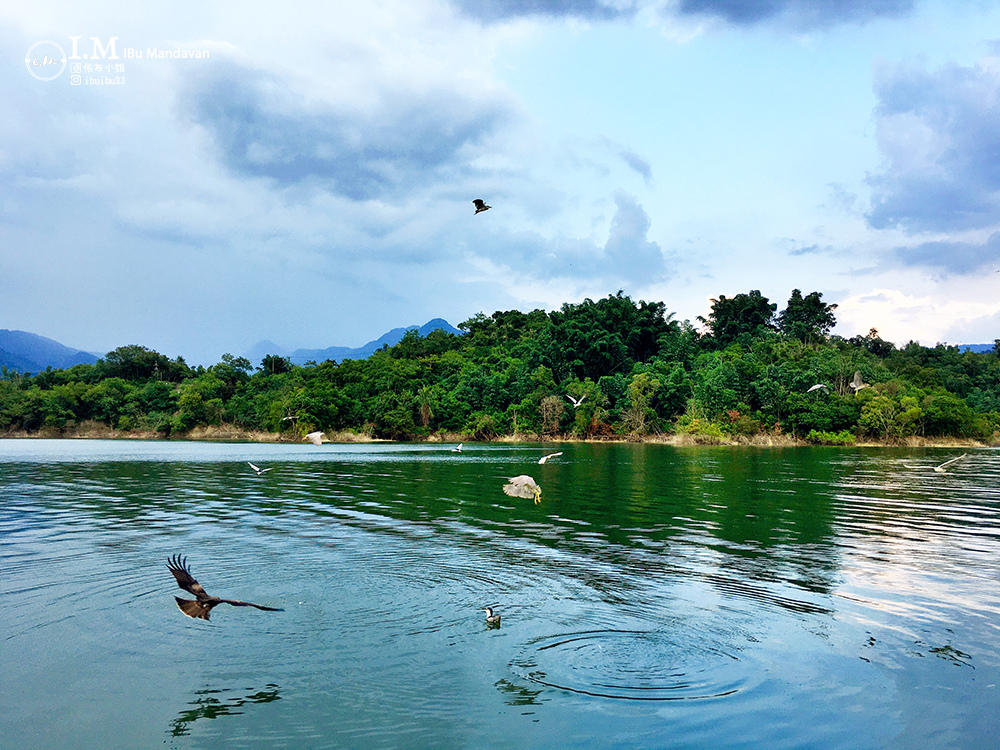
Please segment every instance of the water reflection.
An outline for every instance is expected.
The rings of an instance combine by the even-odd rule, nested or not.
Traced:
[[[182,710],[171,723],[170,734],[176,737],[191,734],[191,724],[198,720],[240,715],[245,712],[240,709],[247,705],[269,703],[281,699],[279,687],[269,683],[259,690],[247,688],[241,690],[213,688],[206,688],[195,691],[195,699],[187,703],[195,708]]]
[[[127,714],[132,733],[110,741],[109,748],[160,744],[164,725],[188,746],[369,747],[489,745],[491,737],[529,747],[593,746],[629,727],[629,747],[853,747],[928,746],[923,715],[936,711],[957,740],[937,746],[980,747],[1000,701],[987,687],[1000,679],[1000,494],[996,452],[974,452],[942,474],[909,470],[907,464],[939,465],[947,456],[901,450],[741,450],[640,445],[564,445],[559,460],[537,465],[542,446],[466,446],[461,454],[432,446],[275,446],[0,442],[0,590],[5,606],[3,691],[13,699],[0,709],[3,722],[43,728],[24,748],[71,747],[79,722],[115,727]],[[210,590],[285,608],[280,615],[247,611],[208,624],[185,619],[172,600],[178,588],[162,561],[180,549],[210,562]],[[530,471],[544,489],[542,504],[502,494],[506,479]],[[503,628],[490,631],[483,622],[486,604],[503,614]],[[197,719],[223,717],[209,732],[190,730]],[[246,706],[276,700],[280,683],[282,703],[262,712]],[[191,673],[207,688],[190,698]],[[261,477],[248,470],[247,461],[273,469]]]

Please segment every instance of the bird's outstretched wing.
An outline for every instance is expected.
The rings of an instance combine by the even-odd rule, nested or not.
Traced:
[[[261,605],[255,603],[237,600],[220,599],[219,602],[241,607],[247,607],[247,606],[256,608],[260,610],[269,611],[284,611],[284,608],[278,608]]]
[[[550,454],[541,457],[538,461],[539,464],[545,464],[549,459],[557,457],[562,455],[562,452],[558,452]]]
[[[270,467],[262,469],[251,462],[248,461],[248,465],[259,475],[271,470],[274,467]]]
[[[946,467],[958,461],[967,456],[967,454],[963,454],[955,458],[949,460],[943,463],[938,466],[934,467],[934,471],[944,473]]]
[[[191,574],[186,565],[186,558],[181,559],[181,555],[177,554],[168,559],[168,568],[175,578],[180,588],[193,594],[200,600],[206,600],[210,598],[207,593],[201,585]],[[178,600],[179,603],[186,600]]]

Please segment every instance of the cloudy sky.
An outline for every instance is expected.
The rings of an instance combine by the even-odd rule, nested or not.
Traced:
[[[457,325],[478,312],[553,307],[623,291],[634,299],[662,301],[681,320],[708,314],[712,298],[759,289],[782,309],[793,287],[837,304],[838,333],[849,336],[877,327],[884,339],[977,344],[1000,336],[1000,3],[977,0],[398,0],[274,4],[251,2],[39,2],[3,5],[0,16],[0,328],[28,330],[99,354],[132,342],[204,365],[268,339],[286,348],[360,345],[391,328],[442,317]],[[473,216],[472,198],[484,198],[493,210]]]

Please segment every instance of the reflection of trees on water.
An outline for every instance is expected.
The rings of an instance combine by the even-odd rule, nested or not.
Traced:
[[[245,712],[236,710],[248,704],[260,704],[280,700],[278,685],[268,683],[264,689],[245,695],[225,697],[227,693],[244,691],[234,691],[222,689],[206,689],[195,691],[196,698],[187,705],[195,707],[181,711],[178,717],[171,722],[171,734],[176,737],[190,734],[190,724],[200,719],[214,719],[224,716],[239,715]]]
[[[540,705],[541,701],[538,700],[538,696],[542,693],[542,688],[534,689],[525,685],[520,685],[512,682],[506,679],[500,679],[494,685],[503,696],[504,701],[507,705],[518,706]]]

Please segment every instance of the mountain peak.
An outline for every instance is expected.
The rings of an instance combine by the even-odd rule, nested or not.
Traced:
[[[245,356],[257,365],[264,356],[273,355],[287,357],[294,364],[300,365],[310,361],[320,362],[328,360],[339,361],[346,359],[365,359],[383,347],[396,345],[409,330],[416,330],[421,338],[436,330],[440,330],[457,335],[463,335],[462,331],[452,326],[443,318],[435,318],[420,326],[414,325],[392,329],[378,338],[368,342],[360,347],[331,346],[323,349],[300,348],[290,352],[286,349],[270,341],[263,341],[253,346]]]
[[[77,364],[94,364],[99,357],[87,352],[66,346],[53,340],[33,333],[17,330],[0,329],[0,365],[5,366],[11,371],[37,373],[49,367],[56,369],[67,369]]]

